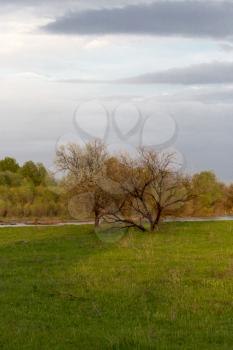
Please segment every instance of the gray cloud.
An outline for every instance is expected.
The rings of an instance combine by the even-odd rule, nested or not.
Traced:
[[[58,82],[66,83],[89,84],[157,84],[185,85],[195,85],[228,84],[233,84],[233,62],[213,62],[211,63],[206,63],[193,65],[183,68],[172,68],[162,71],[149,73],[132,77],[115,80],[98,80],[66,79],[61,80]]]
[[[233,62],[212,62],[214,63],[209,63],[193,65],[185,68],[172,68],[161,72],[151,73],[146,74],[126,79],[118,80],[118,82],[134,84],[171,84],[192,85],[215,84],[233,84]]]
[[[202,37],[223,38],[228,38],[233,36],[233,3],[229,1],[214,1],[210,0],[204,1],[166,1],[160,0],[150,4],[144,4],[130,5],[119,8],[109,8],[93,9],[82,12],[70,12],[44,27],[45,30],[52,33],[75,34],[83,35],[90,34],[144,34],[168,36]]]
[[[233,104],[233,89],[232,85],[230,86],[226,86],[224,85],[220,87],[218,86],[212,86],[204,87],[197,89],[192,89],[192,88],[189,90],[185,89],[186,91],[181,93],[175,94],[174,93],[173,100],[176,101],[197,101],[202,102],[206,104],[224,104],[225,106],[228,104]]]
[[[64,0],[42,0],[38,2],[34,0],[0,0],[0,5],[6,5],[4,6],[11,5],[17,5],[19,6],[28,5],[36,7],[40,7],[40,5],[44,3],[57,5],[58,4],[64,4]],[[112,5],[110,6],[121,5],[126,5],[130,3],[149,3],[154,1],[152,0],[110,0],[112,1],[106,0],[88,0],[89,5],[86,6],[90,7],[94,7],[107,6]],[[86,0],[66,0],[65,3],[66,3],[68,7],[72,5],[74,6],[78,4],[83,4],[87,2]]]
[[[34,9],[40,12],[46,9],[53,9],[53,15],[57,16],[57,10],[59,14],[61,12],[58,10],[68,11],[80,11],[94,9],[103,8],[101,7],[110,8],[116,6],[126,6],[129,4],[137,4],[142,2],[145,3],[149,3],[153,1],[153,0],[104,0],[65,0],[67,1],[61,0],[42,0],[38,1],[32,0],[0,0],[0,4],[1,10],[9,8],[11,11],[13,7],[14,8],[25,8]]]

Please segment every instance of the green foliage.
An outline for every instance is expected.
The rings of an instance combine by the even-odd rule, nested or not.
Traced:
[[[213,172],[209,171],[204,171],[194,175],[192,179],[193,191],[195,198],[193,201],[193,210],[195,214],[199,215],[214,214],[218,207],[221,206],[221,201],[224,195],[223,190],[223,186],[218,180]]]
[[[49,174],[43,164],[30,161],[26,162],[21,168],[14,159],[6,158],[0,162],[0,218],[27,218],[56,217],[62,217],[67,216],[67,207],[62,196],[56,193],[59,193],[58,184],[51,174]]]
[[[0,174],[0,186],[4,185],[7,186],[13,186],[15,187],[20,185],[22,180],[22,178],[20,174],[12,172],[8,170],[4,171],[1,171]]]
[[[44,183],[47,175],[47,172],[43,164],[39,163],[35,164],[35,163],[31,161],[27,161],[22,167],[20,170],[21,175],[25,178],[32,182],[35,185],[40,185]]]
[[[224,186],[224,206],[225,212],[230,213],[228,214],[233,214],[233,184],[231,184],[227,187],[228,186]]]
[[[57,195],[49,190],[48,188],[41,186],[36,187],[30,184],[26,184],[18,187],[12,187],[0,186],[0,217],[13,217],[17,218],[24,217],[50,217],[63,216],[65,212],[65,208],[62,204],[61,198]]]
[[[19,170],[20,167],[16,160],[13,158],[7,157],[2,160],[0,160],[0,172],[9,171],[15,173]]]

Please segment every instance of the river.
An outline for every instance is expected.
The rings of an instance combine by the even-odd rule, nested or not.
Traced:
[[[95,223],[91,221],[74,222],[72,221],[73,222],[68,222],[52,224],[28,224],[24,223],[0,224],[0,228],[4,228],[23,227],[49,227],[47,226],[55,227],[71,225],[78,225],[76,226],[85,225],[91,225]],[[198,222],[219,221],[233,221],[233,216],[219,216],[215,217],[200,217],[188,218],[190,217],[184,218],[169,218],[162,220],[165,222]]]

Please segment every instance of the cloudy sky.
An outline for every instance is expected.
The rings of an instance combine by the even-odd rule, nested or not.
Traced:
[[[222,180],[233,182],[233,1],[205,0],[43,0],[0,0],[0,121],[0,158],[8,155],[16,157],[20,162],[30,159],[45,162],[48,167],[52,165],[56,146],[64,142],[86,140],[93,136],[103,137],[113,150],[120,145],[133,150],[138,144],[153,145],[159,148],[176,149],[186,169],[193,172],[212,168]]]

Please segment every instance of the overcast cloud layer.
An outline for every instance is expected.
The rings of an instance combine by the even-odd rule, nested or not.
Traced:
[[[211,0],[203,1],[198,1],[159,1],[149,4],[129,5],[122,8],[100,9],[89,10],[81,13],[80,12],[68,13],[63,16],[58,18],[53,22],[48,24],[44,29],[52,33],[75,34],[83,35],[86,34],[144,34],[170,36],[200,37],[223,38],[231,38],[233,35],[233,3],[229,1],[220,2]]]
[[[74,111],[80,102],[94,100],[103,105],[103,100],[113,101],[117,105],[129,102],[132,106],[145,98],[149,101],[144,103],[143,116],[153,115],[143,130],[143,137],[146,142],[156,143],[170,132],[166,117],[171,116],[176,119],[179,131],[173,146],[184,155],[187,162],[187,169],[193,171],[212,169],[224,180],[233,182],[233,137],[233,1],[145,0],[0,0],[0,139],[0,159],[6,156],[12,156],[23,162],[29,159],[44,162],[47,166],[53,163],[57,140],[78,141],[78,135],[73,122]],[[106,129],[106,115],[99,113],[100,107],[95,108],[80,115],[83,129],[97,136]],[[122,113],[118,113],[117,122],[123,135],[134,126],[138,116],[123,109]],[[116,140],[113,136],[109,142],[115,147]],[[166,118],[160,119],[162,109]]]
[[[59,81],[64,83],[93,84],[104,84],[108,83],[129,84],[160,84],[183,85],[200,85],[233,84],[233,62],[213,62],[201,64],[193,65],[183,68],[170,68],[170,69],[158,72],[147,73],[133,77],[120,79],[111,81],[107,80],[97,80],[91,79],[87,80],[77,79],[66,79]]]
[[[160,72],[153,73],[149,73],[142,75],[137,76],[132,78],[119,80],[118,82],[124,83],[141,84],[171,84],[192,85],[215,84],[233,84],[233,62],[213,62],[213,63],[194,65],[184,68],[173,68]]]

